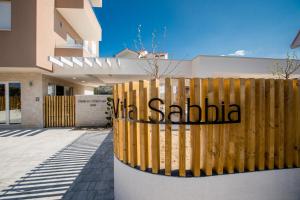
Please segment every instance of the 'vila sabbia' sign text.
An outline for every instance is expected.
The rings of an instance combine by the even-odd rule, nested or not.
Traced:
[[[148,116],[148,119],[137,119],[137,115],[138,109],[136,105],[127,105],[127,100],[121,101],[117,98],[116,106],[114,102],[113,105],[114,117],[120,119],[126,119],[135,122],[143,123],[160,124],[189,124],[193,125],[212,124],[240,123],[241,119],[241,113],[240,106],[236,104],[232,104],[225,106],[224,102],[221,102],[221,105],[214,105],[208,103],[208,98],[205,98],[205,103],[204,108],[201,108],[200,105],[191,105],[190,98],[187,98],[187,103],[186,108],[187,112],[185,117],[184,109],[180,106],[175,104],[169,106],[171,111],[166,117],[164,112],[156,107],[157,103],[164,105],[164,101],[159,98],[154,98],[149,100],[148,105],[149,109],[153,112],[158,112],[156,113],[160,115],[158,120],[154,119],[150,116]],[[191,120],[191,113],[192,109],[196,109],[197,116],[197,120]],[[179,120],[175,121],[172,120],[173,116],[179,116]],[[204,119],[202,119],[202,112],[204,112]]]

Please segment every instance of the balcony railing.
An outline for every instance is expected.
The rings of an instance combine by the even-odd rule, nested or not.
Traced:
[[[84,41],[81,43],[77,43],[71,44],[73,43],[67,43],[64,45],[62,45],[56,46],[56,56],[85,56],[85,54],[86,54],[93,57],[97,55],[97,52],[95,48],[94,50],[92,46],[89,46],[89,41]],[[74,55],[72,55],[72,52],[74,52]]]

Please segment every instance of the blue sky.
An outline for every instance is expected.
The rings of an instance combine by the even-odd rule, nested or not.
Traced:
[[[192,0],[103,0],[103,8],[94,10],[102,27],[103,35],[100,45],[100,56],[106,57],[112,56],[124,48],[127,47],[135,50],[134,40],[137,38],[137,26],[142,24],[142,36],[146,47],[151,48],[151,43],[152,33],[155,29],[159,35],[163,36],[163,28],[167,28],[165,40],[162,36],[159,40],[160,44],[159,47],[161,51],[169,52],[170,58],[179,58],[190,59],[200,54],[205,55],[232,55],[236,54],[251,57],[271,57],[280,58],[285,57],[286,52],[290,50],[289,46],[291,42],[300,28],[300,0]]]

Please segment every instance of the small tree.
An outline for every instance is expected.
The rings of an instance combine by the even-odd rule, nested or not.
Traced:
[[[273,75],[279,77],[277,78],[290,79],[293,74],[299,69],[300,69],[300,63],[298,59],[297,60],[297,56],[294,51],[293,53],[287,53],[286,63],[284,64],[276,63],[273,71]]]
[[[149,51],[145,48],[144,40],[143,42],[142,35],[142,26],[138,24],[137,33],[137,38],[134,42],[135,47],[138,53],[140,58],[145,60],[147,64],[140,67],[153,79],[158,79],[162,77],[169,76],[176,70],[182,61],[174,62],[169,62],[162,70],[162,64],[161,60],[163,60],[161,57],[162,53],[161,49],[163,41],[167,40],[166,39],[167,33],[167,29],[168,28],[164,27],[162,36],[161,37],[162,41],[160,43],[159,40],[159,36],[155,30],[152,33],[151,46],[150,51],[149,50],[150,56],[144,53]]]

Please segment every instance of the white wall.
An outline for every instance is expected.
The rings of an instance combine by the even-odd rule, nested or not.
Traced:
[[[256,77],[274,77],[272,73],[274,70],[276,63],[279,63],[283,65],[287,62],[283,59],[258,58],[235,57],[225,56],[197,56],[192,62],[192,72],[193,76],[198,77],[247,77],[255,78]],[[300,74],[300,70],[296,73]]]
[[[161,175],[155,175],[134,169],[122,163],[115,158],[114,165],[114,184],[115,200],[166,200],[170,199],[175,200],[300,200],[300,169],[293,169],[275,170],[256,172],[235,174],[204,177],[187,178],[177,177],[169,177]]]
[[[75,125],[79,127],[94,126],[105,126],[107,123],[106,115],[105,112],[107,108],[107,97],[109,97],[112,95],[76,95],[75,98],[75,111],[76,109],[75,116]]]

